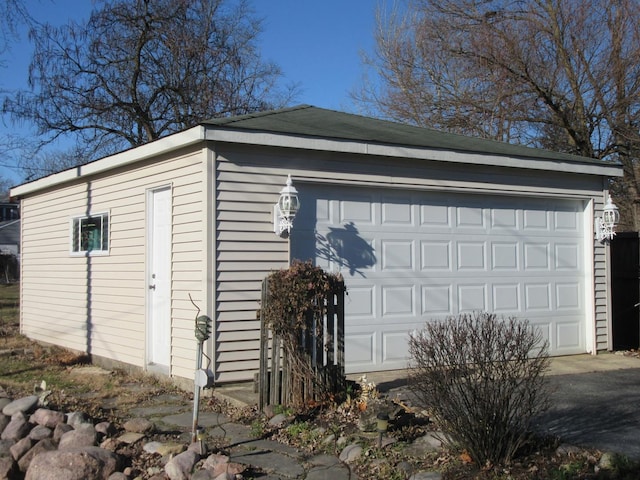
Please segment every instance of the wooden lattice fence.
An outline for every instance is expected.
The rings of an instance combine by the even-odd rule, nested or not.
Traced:
[[[326,313],[321,319],[307,311],[305,326],[299,335],[295,335],[293,353],[286,347],[287,340],[269,328],[264,316],[264,307],[260,312],[261,329],[260,346],[260,367],[258,383],[260,409],[267,405],[280,405],[290,407],[307,406],[323,402],[345,391],[346,387],[344,353],[344,283],[340,281],[325,299]],[[262,306],[268,301],[268,278],[262,282]]]

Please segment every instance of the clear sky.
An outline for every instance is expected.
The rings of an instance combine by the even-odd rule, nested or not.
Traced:
[[[258,16],[264,19],[260,45],[263,57],[280,65],[285,76],[285,83],[298,83],[301,92],[295,103],[303,103],[325,108],[340,110],[355,110],[348,93],[360,82],[362,70],[360,51],[372,51],[376,6],[380,0],[250,0]],[[58,25],[66,23],[69,19],[80,20],[88,17],[92,4],[91,0],[24,0],[35,19]],[[26,88],[27,69],[31,54],[31,48],[25,33],[4,58],[5,66],[0,69],[0,89]],[[17,173],[0,159],[0,175],[17,183],[22,180]],[[0,136],[16,128],[6,124],[0,124]]]

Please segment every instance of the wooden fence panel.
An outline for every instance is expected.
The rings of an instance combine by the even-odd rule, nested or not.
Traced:
[[[327,393],[335,395],[344,391],[346,385],[344,359],[344,284],[340,283],[325,299],[326,314],[322,319],[310,314],[306,316],[306,327],[298,341],[302,360],[313,374],[302,378],[296,378],[296,367],[286,351],[283,340],[277,334],[267,327],[262,308],[260,316],[261,323],[259,389],[259,404],[260,410],[267,405],[298,406],[326,401]],[[268,294],[268,279],[264,279],[262,287],[262,306],[266,305]]]

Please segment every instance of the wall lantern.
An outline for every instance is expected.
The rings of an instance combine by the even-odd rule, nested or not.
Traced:
[[[603,209],[602,217],[595,220],[595,227],[596,237],[601,243],[612,240],[615,234],[615,226],[619,223],[620,217],[618,208],[613,204],[611,196],[609,195],[606,203]]]
[[[288,237],[293,226],[293,220],[300,207],[300,202],[297,195],[298,193],[296,189],[292,184],[291,176],[288,175],[286,185],[280,192],[280,196],[278,202],[273,209],[273,214],[274,232],[283,239]]]

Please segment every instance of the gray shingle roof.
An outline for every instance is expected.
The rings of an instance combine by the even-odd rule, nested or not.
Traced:
[[[583,163],[612,164],[601,160],[490,140],[448,133],[426,128],[419,127],[304,105],[294,107],[233,117],[212,119],[202,123],[212,127],[320,138],[326,138],[389,145],[436,149],[461,152],[469,152],[504,156],[532,158]]]

